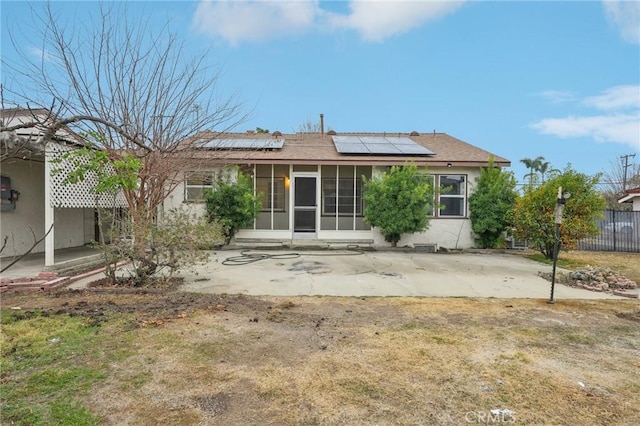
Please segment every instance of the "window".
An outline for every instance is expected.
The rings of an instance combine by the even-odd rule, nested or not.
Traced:
[[[256,192],[262,194],[262,211],[269,211],[273,209],[275,211],[285,211],[285,178],[273,178],[273,187],[271,184],[271,178],[259,177],[256,180]]]
[[[342,178],[337,181],[338,187],[336,191],[336,178],[327,178],[322,180],[323,215],[336,215],[336,204],[338,209],[338,215],[350,216],[354,214],[354,203],[356,216],[362,216],[362,209],[363,205],[362,196],[362,179],[355,179],[355,201],[354,198],[354,179],[350,178]]]
[[[439,202],[440,206],[439,213],[439,217],[464,217],[466,214],[466,176],[462,175],[439,175]]]
[[[185,201],[190,202],[203,202],[205,198],[205,191],[213,188],[214,172],[189,172],[185,174]]]
[[[427,216],[431,217],[435,217],[434,206],[438,204],[437,203],[435,187],[435,180],[436,176],[427,174],[420,172],[419,177],[426,180],[434,190],[432,196],[430,209],[427,215]]]

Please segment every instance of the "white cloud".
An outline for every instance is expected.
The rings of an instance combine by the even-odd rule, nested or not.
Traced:
[[[588,97],[583,100],[582,104],[593,107],[603,112],[603,114],[583,116],[570,116],[562,118],[547,118],[534,123],[530,127],[543,134],[553,135],[562,138],[591,138],[597,142],[626,144],[635,150],[640,152],[640,86],[616,86],[603,91],[600,95]]]
[[[607,110],[627,108],[640,108],[640,86],[626,85],[628,86],[618,86],[607,89],[601,95],[586,98],[584,102],[587,105],[595,107],[602,110]]]
[[[551,90],[547,90],[540,93],[540,96],[544,97],[553,103],[562,103],[572,101],[576,99],[575,95],[571,92],[567,91]]]
[[[465,2],[460,0],[424,1],[390,0],[378,1],[353,0],[349,2],[350,13],[346,14],[333,13],[322,9],[318,0],[258,1],[201,0],[196,9],[193,21],[194,30],[202,33],[221,37],[231,44],[236,45],[242,42],[257,42],[284,36],[297,34],[316,29],[328,30],[349,29],[357,31],[365,41],[380,41],[397,34],[407,32],[431,20],[438,18],[459,8]]]
[[[393,35],[406,32],[425,23],[430,20],[436,19],[456,10],[465,2],[461,1],[421,1],[388,0],[384,1],[352,1],[350,5],[351,13],[347,15],[333,15],[330,21],[333,26],[354,29],[359,32],[363,39],[370,41],[381,41]]]
[[[631,43],[640,44],[640,3],[636,0],[603,0],[603,4],[606,16],[610,23],[616,27],[623,39]]]
[[[193,23],[196,30],[209,35],[220,36],[233,45],[246,41],[253,42],[303,32],[312,27],[317,16],[322,15],[317,1],[210,1],[204,0],[199,3],[196,9]]]
[[[628,145],[636,150],[640,150],[640,121],[638,115],[630,114],[608,115],[558,118],[551,118],[542,120],[532,125],[531,127],[543,134],[553,135],[562,138],[591,138],[598,142],[624,143]]]

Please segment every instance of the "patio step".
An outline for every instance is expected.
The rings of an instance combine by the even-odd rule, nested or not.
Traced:
[[[231,248],[265,248],[280,249],[278,248],[291,249],[295,248],[302,249],[335,249],[358,248],[365,249],[372,248],[374,240],[370,239],[325,239],[321,240],[313,239],[271,239],[237,238],[228,246]]]
[[[90,270],[98,268],[104,265],[104,257],[100,254],[96,254],[94,255],[86,256],[62,262],[57,263],[54,265],[46,268],[46,270],[56,272],[60,275],[71,276]]]

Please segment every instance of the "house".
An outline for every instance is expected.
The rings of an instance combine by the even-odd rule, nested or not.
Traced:
[[[0,237],[5,244],[0,256],[4,258],[22,255],[31,249],[32,253],[46,253],[45,264],[51,267],[54,263],[54,250],[83,246],[97,239],[97,226],[96,207],[113,206],[114,200],[97,200],[92,190],[95,183],[90,179],[74,185],[63,184],[65,173],[51,174],[56,167],[67,171],[73,166],[68,162],[53,162],[61,153],[84,145],[83,139],[64,126],[48,141],[41,140],[46,127],[57,118],[47,109],[33,109],[15,108],[0,110],[0,119],[3,128],[21,127],[12,132],[5,131],[0,134],[1,164]],[[114,202],[124,205],[123,200],[119,199]]]
[[[193,157],[199,167],[185,171],[184,185],[178,187],[164,200],[163,209],[184,208],[200,214],[205,214],[203,190],[212,188],[216,178],[228,172],[230,166],[238,166],[240,171],[253,179],[255,191],[263,194],[262,209],[252,226],[237,232],[234,243],[240,245],[305,243],[327,246],[362,244],[379,247],[389,245],[380,233],[364,220],[363,178],[370,179],[380,175],[390,166],[412,163],[426,170],[439,190],[434,201],[438,208],[433,212],[428,229],[423,232],[403,236],[398,246],[426,246],[430,249],[441,247],[454,249],[474,247],[474,238],[469,218],[468,197],[473,192],[476,179],[492,157],[496,167],[510,167],[510,161],[444,133],[343,133],[329,132],[285,134],[278,132],[271,134],[249,132],[242,134],[227,134],[201,133],[191,141],[196,149]]]
[[[618,199],[618,203],[632,203],[632,211],[640,211],[640,187],[636,187],[638,188],[634,188],[626,190],[624,195]]]
[[[262,210],[253,224],[237,233],[233,243],[239,245],[289,244],[304,243],[326,247],[353,244],[375,246],[386,246],[383,236],[364,220],[363,177],[369,179],[379,176],[390,166],[411,163],[424,168],[440,191],[434,202],[442,208],[435,209],[428,229],[420,233],[404,236],[398,245],[455,248],[473,247],[474,240],[469,219],[468,198],[473,191],[476,178],[492,156],[497,167],[510,166],[508,160],[443,133],[341,133],[321,131],[317,133],[267,134],[254,132],[226,134],[204,132],[185,142],[195,149],[187,150],[194,167],[184,171],[183,180],[166,198],[157,213],[161,221],[164,212],[174,208],[188,209],[199,214],[205,214],[204,190],[212,187],[216,178],[239,170],[252,178],[256,192],[263,194]],[[30,142],[23,150],[10,152],[9,132],[2,132],[2,210],[0,214],[0,235],[8,240],[1,257],[21,255],[30,249],[39,238],[46,237],[34,247],[32,253],[45,252],[45,266],[55,265],[54,252],[59,249],[82,246],[98,239],[98,211],[102,208],[127,207],[123,197],[97,198],[93,190],[96,182],[89,177],[76,185],[63,182],[65,173],[74,168],[70,161],[60,161],[62,152],[84,145],[82,138],[65,128],[58,131],[52,141],[42,142],[43,129],[52,116],[47,110],[12,109],[0,111],[3,127],[21,123],[33,124],[18,130],[19,137]]]

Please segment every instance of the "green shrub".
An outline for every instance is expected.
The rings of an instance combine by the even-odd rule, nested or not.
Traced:
[[[425,174],[419,171],[415,165],[405,165],[403,166],[393,166],[379,178],[365,181],[364,193],[365,207],[364,216],[366,221],[379,229],[386,241],[390,242],[395,247],[403,234],[423,231],[428,227],[429,216],[433,208],[433,199],[434,191],[432,180]]]
[[[216,222],[221,225],[225,241],[225,245],[229,243],[237,231],[239,229],[250,225],[261,209],[261,199],[259,194],[254,194],[253,189],[253,183],[251,179],[241,173],[238,173],[237,181],[231,183],[222,181],[218,182],[214,189],[206,192],[206,205],[208,218],[210,222]]]

